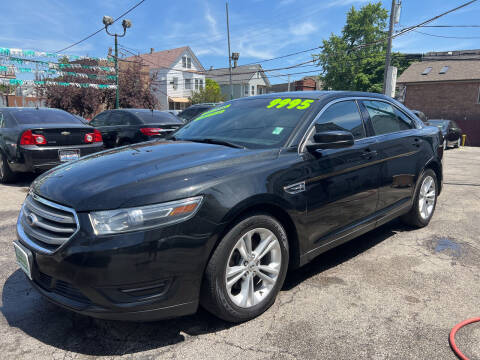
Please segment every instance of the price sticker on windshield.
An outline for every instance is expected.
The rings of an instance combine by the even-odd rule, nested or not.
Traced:
[[[304,110],[310,107],[314,100],[310,99],[294,99],[286,98],[284,99],[280,98],[276,98],[271,101],[267,107],[268,108],[274,108],[278,109],[282,108],[291,109]]]

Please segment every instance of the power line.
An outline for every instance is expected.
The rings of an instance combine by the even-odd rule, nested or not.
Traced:
[[[480,25],[426,25],[422,27],[439,28],[480,28]]]
[[[293,53],[288,54],[281,56],[276,57],[268,59],[260,60],[259,61],[245,64],[240,65],[242,66],[250,65],[254,64],[266,62],[283,58],[296,55],[307,52],[322,48],[320,46],[312,48],[301,51],[300,51]]]
[[[434,34],[422,32],[417,30],[414,30],[414,32],[424,35],[441,38],[456,39],[480,39],[480,37],[479,36],[475,37],[467,37],[451,36],[447,36]]]
[[[102,27],[93,33],[78,41],[73,44],[66,47],[56,52],[59,53],[71,48],[90,38],[94,36],[105,29],[105,27]],[[116,18],[114,20],[112,24],[119,20],[121,18],[126,15],[132,11],[146,0],[141,0],[136,4],[125,12]]]

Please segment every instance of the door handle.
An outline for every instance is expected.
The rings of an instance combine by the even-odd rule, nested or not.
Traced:
[[[367,149],[361,154],[362,158],[372,159],[373,158],[377,156],[377,151],[374,151]]]

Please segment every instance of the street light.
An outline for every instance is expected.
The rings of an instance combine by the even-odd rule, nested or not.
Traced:
[[[132,24],[130,20],[124,19],[122,22],[123,34],[119,34],[115,33],[113,34],[108,31],[108,26],[112,25],[116,21],[112,17],[108,16],[104,16],[102,21],[105,27],[106,33],[111,36],[114,36],[115,40],[115,51],[114,60],[115,64],[116,84],[116,91],[115,108],[118,109],[119,107],[119,101],[118,68],[118,42],[117,37],[124,37],[126,33],[127,28],[131,28]]]

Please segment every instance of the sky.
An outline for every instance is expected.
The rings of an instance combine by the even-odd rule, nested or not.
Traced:
[[[229,0],[231,50],[240,53],[239,65],[259,61],[265,70],[294,65],[310,60],[312,51],[272,61],[263,60],[320,46],[323,39],[327,39],[331,33],[339,34],[344,26],[347,11],[353,6],[358,8],[366,4],[369,0]],[[181,1],[147,0],[125,17],[133,21],[124,38],[118,39],[121,47],[135,53],[144,53],[153,48],[157,51],[189,45],[206,69],[228,66],[228,54],[226,30],[225,1],[215,0],[185,0]],[[3,2],[0,26],[0,47],[18,48],[41,51],[55,52],[77,41],[101,28],[103,15],[118,16],[137,3],[139,0],[18,0]],[[479,49],[480,28],[424,28],[418,30],[425,34],[414,32],[393,39],[393,50],[411,53],[472,49]],[[403,0],[400,24],[396,26],[396,30],[413,25],[461,4],[467,0]],[[64,52],[68,54],[105,57],[109,47],[113,47],[113,38],[102,32]],[[476,25],[480,7],[480,1],[436,21],[430,25]],[[294,69],[267,72],[271,83],[287,82],[289,72],[292,80],[308,75],[318,75],[318,68],[310,65]],[[120,21],[111,27],[118,32],[122,31]],[[391,1],[382,1],[384,8],[390,9]],[[125,50],[121,50],[120,56],[132,55]]]

